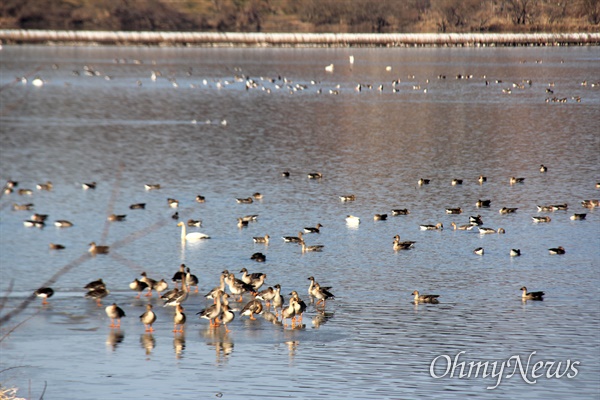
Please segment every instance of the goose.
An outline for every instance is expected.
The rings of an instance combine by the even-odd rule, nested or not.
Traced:
[[[173,275],[172,280],[175,284],[176,287],[178,282],[179,283],[182,282],[185,278],[186,272],[185,270],[186,266],[185,264],[181,264],[179,267],[179,271],[178,271]]]
[[[148,277],[146,272],[142,272],[141,274],[142,278],[141,277],[140,281],[146,284],[148,289],[148,293],[144,296],[148,297],[151,297],[153,288],[156,284],[156,280],[152,279]]]
[[[225,278],[228,274],[228,271],[223,271],[220,276],[220,285],[212,289],[206,294],[203,296],[208,299],[213,299],[216,304],[216,298],[218,291],[220,291],[224,293],[225,289]]]
[[[107,290],[105,286],[101,286],[89,291],[85,294],[86,299],[87,298],[91,298],[95,300],[98,307],[102,306],[101,305],[101,299],[105,297],[110,293],[108,289]]]
[[[46,305],[49,302],[46,300],[54,295],[54,291],[52,288],[48,287],[41,287],[34,291],[34,294],[38,297],[42,298],[42,304]]]
[[[202,225],[202,221],[200,220],[188,219],[187,224],[187,226],[192,227],[201,227]]]
[[[281,317],[281,322],[282,322],[284,326],[286,326],[285,321],[287,319],[292,319],[292,325],[294,324],[294,320],[296,313],[296,299],[292,297],[287,307],[282,308]]]
[[[43,222],[47,220],[48,216],[49,215],[43,214],[34,213],[30,218],[33,221],[39,222]]]
[[[130,205],[129,208],[133,210],[136,209],[145,209],[145,203],[135,203]]]
[[[426,224],[420,225],[420,230],[443,230],[443,225],[442,223],[438,223],[435,225]]]
[[[463,184],[463,180],[461,179],[453,179],[451,182],[452,186],[458,185],[462,185]]]
[[[102,279],[97,279],[99,280],[92,281],[85,285],[84,288],[85,289],[89,291],[94,290],[101,288],[105,288],[106,286]]]
[[[16,192],[20,195],[32,195],[33,193],[34,192],[30,189],[20,189]]]
[[[121,319],[126,316],[125,312],[119,307],[118,307],[116,303],[113,303],[113,304],[106,307],[105,310],[106,315],[110,318],[111,322],[109,326],[111,328],[118,328],[120,327]],[[116,319],[116,324],[115,322]]]
[[[301,240],[300,243],[300,244],[302,248],[302,252],[320,252],[323,250],[324,246],[325,245],[313,245],[307,246],[304,241],[305,240]]]
[[[527,288],[524,286],[520,289],[522,292],[522,299],[523,301],[530,300],[534,300],[543,301],[543,296],[546,294],[542,291],[532,292],[527,292]]]
[[[145,190],[156,190],[161,188],[161,185],[159,184],[144,184]]]
[[[582,207],[592,209],[595,207],[600,205],[600,200],[583,200],[581,203]]]
[[[476,215],[478,216],[470,216],[469,218],[469,222],[472,224],[479,226],[483,224],[483,221],[481,215]]]
[[[311,282],[308,289],[308,293],[311,299],[311,303],[313,302],[313,298],[315,297],[314,293],[315,289],[315,284],[317,283],[314,277],[312,276],[306,278],[311,281]],[[333,287],[321,287],[321,289],[329,290]]]
[[[537,208],[538,212],[544,212],[553,211],[553,209],[552,205],[545,205],[547,206],[541,205],[543,206],[537,205]]]
[[[257,220],[258,215],[247,215],[240,218],[244,221],[250,222],[253,222]]]
[[[199,293],[199,281],[196,275],[191,274],[190,268],[188,266],[186,269],[185,283],[188,288],[188,292],[190,287],[195,286],[195,293]]]
[[[220,316],[222,308],[221,301],[221,297],[223,294],[223,292],[219,290],[216,295],[215,300],[215,304],[212,305],[200,311],[195,315],[200,315],[200,318],[208,319],[211,327],[215,327],[219,326],[218,316]]]
[[[153,286],[152,289],[156,291],[158,296],[161,296],[161,292],[168,289],[168,283],[164,280],[166,279],[161,279],[160,281],[156,281]]]
[[[340,201],[345,202],[351,201],[355,201],[356,197],[353,193],[352,195],[348,195],[338,196],[340,200]]]
[[[295,236],[284,236],[283,238],[284,242],[291,243],[300,243],[302,239],[302,232],[300,232],[299,231],[298,236],[294,237]]]
[[[257,291],[264,283],[265,278],[266,280],[267,275],[263,273],[259,272],[249,274],[246,268],[242,268],[239,273],[243,273],[241,280],[245,283],[252,286]]]
[[[478,255],[484,255],[484,249],[483,247],[479,247],[473,250],[474,255],[475,254]]]
[[[152,326],[153,324],[156,320],[156,315],[152,310],[153,307],[152,304],[147,304],[146,307],[146,311],[141,315],[140,316],[140,321],[144,324],[145,328],[145,332],[153,332],[154,330]]]
[[[39,190],[43,190],[48,191],[52,190],[53,186],[51,182],[49,181],[48,181],[45,183],[37,184],[36,187]]]
[[[408,209],[392,209],[391,212],[392,216],[405,215],[411,214],[410,213]]]
[[[101,254],[108,254],[109,252],[109,246],[99,246],[94,242],[89,243],[90,248],[88,250],[92,255]]]
[[[543,173],[547,172],[548,168],[544,165],[542,165],[544,164],[540,165],[540,169],[539,169],[541,173]]]
[[[394,238],[393,245],[394,250],[401,250],[408,249],[412,248],[415,243],[417,242],[413,241],[400,241],[400,236],[395,234]]]
[[[375,214],[374,217],[374,221],[380,221],[387,220],[387,214]]]
[[[49,246],[50,249],[53,250],[61,250],[65,249],[65,246],[60,244],[50,243]]]
[[[561,246],[560,246],[556,248],[552,248],[548,249],[550,254],[553,255],[557,255],[555,254],[562,255],[566,253],[565,249]]]
[[[479,233],[482,234],[488,234],[497,233],[497,231],[491,228],[483,227],[478,227]]]
[[[451,223],[453,230],[471,230],[473,229],[475,225],[472,224],[458,225],[454,222]]]
[[[487,177],[486,177],[482,175],[481,174],[478,178],[478,182],[481,184],[487,181]]]
[[[28,210],[32,210],[34,207],[34,203],[20,204],[13,203],[13,210],[17,211]]]
[[[440,302],[436,299],[441,296],[437,295],[430,295],[432,294],[420,295],[419,292],[416,290],[412,292],[412,295],[414,295],[414,302],[417,303],[426,303],[437,304]]]
[[[463,212],[462,208],[446,208],[446,210],[445,210],[447,214],[461,214]]]
[[[55,224],[56,227],[64,228],[68,227],[72,227],[73,225],[74,224],[67,220],[56,220],[54,224]]]
[[[163,307],[172,306],[176,306],[179,304],[181,304],[187,300],[189,293],[188,286],[182,282],[182,289],[178,289],[176,288],[172,291],[166,293],[161,297],[164,301]]]
[[[89,183],[82,183],[82,187],[84,190],[95,189],[96,187],[96,182],[91,182]]]
[[[562,204],[560,204],[552,205],[552,209],[553,211],[562,210],[567,210],[568,208],[568,204],[566,203]]]
[[[180,303],[176,307],[175,311],[174,320],[174,325],[173,332],[176,333],[183,333],[184,331],[184,325],[186,322],[186,316],[183,312],[184,310]],[[179,329],[177,329],[177,326],[179,326]]]
[[[281,294],[281,288],[280,284],[276,284],[273,288],[274,288],[274,292],[275,292],[272,299],[273,306],[276,315],[278,314],[277,309],[282,309],[283,305],[285,301],[284,297]]]
[[[199,195],[197,195],[195,199],[197,203],[203,203],[207,200],[205,200],[205,196]]]
[[[476,203],[476,207],[480,208],[483,207],[490,207],[491,203],[491,200],[488,199],[484,200],[479,199]]]
[[[258,314],[260,315],[263,311],[263,306],[261,301],[257,299],[254,299],[249,302],[244,306],[240,312],[240,316],[249,316],[250,320],[254,320],[257,318],[254,318],[254,314]]]
[[[139,299],[141,297],[141,293],[149,286],[146,283],[141,281],[136,278],[136,279],[129,284],[129,288],[133,290],[138,292],[138,295],[135,297]]]
[[[510,252],[510,256],[513,257],[517,257],[521,255],[521,253],[520,249],[511,249]]]
[[[426,185],[430,184],[431,179],[426,179],[422,178],[418,180],[418,184],[419,186]]]
[[[347,215],[347,217],[345,218],[347,225],[352,226],[358,226],[360,223],[360,218],[356,216],[351,215]]]
[[[241,302],[242,300],[242,294],[248,292],[255,293],[254,288],[250,285],[235,277],[233,273],[230,273],[225,279],[225,283],[227,284],[231,294],[235,295],[239,295],[239,299],[236,301]]]
[[[180,222],[176,225],[181,227],[181,240],[184,241],[188,241],[192,242],[210,238],[210,236],[206,234],[200,232],[196,232],[186,233],[186,227],[184,223]]]
[[[231,331],[227,328],[227,324],[233,321],[235,317],[235,314],[227,304],[223,304],[225,305],[222,305],[221,316],[221,321],[224,327],[225,327],[225,332],[227,333]]]
[[[115,221],[123,221],[126,219],[126,215],[121,215],[111,214],[107,219],[112,222]]]
[[[326,300],[330,299],[334,299],[335,297],[328,289],[320,287],[319,283],[315,283],[314,286],[313,292],[313,296],[318,300],[316,304],[318,306],[320,302],[323,306],[324,309],[326,301]]]
[[[243,228],[248,226],[249,222],[250,221],[246,221],[241,218],[239,218],[237,219],[238,223],[237,224],[238,228]]]
[[[323,177],[322,173],[318,172],[313,172],[315,173],[308,173],[308,175],[307,175],[309,179],[321,179]]]
[[[307,306],[305,302],[300,299],[298,294],[296,291],[292,291],[290,294],[295,301],[294,307],[295,315],[294,319],[296,316],[300,323],[302,320],[303,314],[307,308]],[[292,323],[294,320],[293,318]]]
[[[533,222],[538,223],[544,223],[551,222],[551,218],[548,216],[532,216],[532,218]]]
[[[509,181],[511,185],[514,184],[520,183],[524,183],[525,178],[523,178],[511,177]]]
[[[252,196],[254,199],[259,200],[263,199],[263,194],[262,194],[258,192],[257,192],[252,195]]]
[[[575,213],[574,215],[570,216],[570,219],[573,220],[583,220],[585,219],[587,214],[583,213]]]
[[[178,208],[179,204],[179,201],[175,199],[171,198],[169,198],[168,197],[167,202],[169,206],[169,207],[174,208]]]
[[[499,211],[500,214],[507,214],[514,213],[519,209],[517,208],[512,208],[502,207]]]
[[[319,223],[314,227],[305,227],[304,229],[304,233],[309,233],[307,234],[314,233],[320,233],[320,228],[321,228],[324,226]]]
[[[236,202],[239,204],[249,204],[253,203],[253,201],[252,197],[247,197],[249,198],[236,198]]]
[[[253,237],[253,242],[255,243],[266,244],[266,246],[269,242],[269,240],[270,236],[268,234],[263,237]]]

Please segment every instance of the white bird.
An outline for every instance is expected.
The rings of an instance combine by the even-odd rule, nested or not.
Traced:
[[[347,224],[352,226],[356,226],[360,224],[360,218],[352,215],[348,215],[345,220]]]
[[[209,235],[199,232],[194,232],[186,233],[186,227],[184,223],[180,222],[176,225],[181,227],[181,240],[184,241],[196,241],[204,239],[209,239],[210,237]]]

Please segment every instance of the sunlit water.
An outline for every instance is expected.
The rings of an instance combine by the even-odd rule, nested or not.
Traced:
[[[600,198],[599,140],[600,102],[600,56],[596,48],[442,49],[187,49],[5,46],[1,51],[0,178],[19,180],[19,188],[33,188],[33,195],[4,194],[0,201],[0,291],[8,297],[1,314],[5,315],[64,266],[72,267],[52,285],[56,293],[43,308],[38,299],[3,327],[0,348],[1,385],[21,388],[20,395],[45,398],[136,399],[143,397],[196,398],[446,398],[472,396],[498,398],[598,397],[600,393],[598,278],[600,251],[598,212],[581,207],[581,200]],[[237,272],[242,268],[268,273],[267,285],[281,284],[284,295],[296,289],[306,302],[309,275],[336,294],[323,313],[310,304],[302,325],[293,329],[237,315],[228,334],[194,315],[210,303],[201,296],[217,284],[221,270]],[[529,370],[535,361],[580,362],[575,378],[540,378],[530,385],[510,369],[495,390],[496,378],[446,376],[435,380],[430,373],[431,361],[442,354],[453,358],[462,350],[461,360],[500,362],[519,354],[524,363],[535,350]],[[184,305],[188,320],[185,335],[171,333],[173,308],[163,308],[157,297],[137,299],[127,284],[145,270],[152,277],[170,279],[183,261],[200,279],[200,294],[193,293]],[[84,297],[84,284],[102,277],[111,292],[103,304],[117,303],[127,312],[120,330],[110,329],[103,309]],[[173,212],[178,211],[182,221],[201,219],[210,240],[182,247]],[[305,235],[307,245],[324,244],[324,252],[302,254],[300,246],[281,240],[319,222],[324,226],[319,234]],[[451,230],[451,223],[466,224],[470,215],[482,215],[486,227],[506,229],[503,235]],[[12,211],[12,204],[35,203],[35,212],[49,214],[49,224],[44,230],[22,226],[34,211]],[[138,318],[150,300],[158,316],[154,334],[146,334]],[[79,259],[91,241],[115,246],[110,255]],[[411,304],[413,290],[440,295],[440,304]],[[532,291],[545,290],[545,301],[521,303],[521,285]],[[412,250],[393,252],[392,241],[394,235],[417,242]],[[569,210],[540,214],[535,205],[568,203]],[[236,218],[257,213],[259,220],[240,230]],[[420,231],[419,224],[444,223],[444,231]],[[264,198],[246,206],[235,201],[261,192]],[[105,222],[109,213],[127,214],[126,222]],[[269,246],[253,244],[252,236],[271,235]],[[357,229],[345,224],[348,213],[362,218]],[[34,185],[51,180],[55,188],[49,192],[36,190]],[[71,219],[73,228],[54,228],[55,219]],[[252,78],[258,87],[248,89],[235,76]],[[551,223],[534,224],[531,216],[550,215]],[[268,256],[265,264],[249,260],[259,250]],[[491,208],[475,208],[477,199],[492,199]],[[409,208],[410,215],[391,217],[394,208]],[[549,255],[548,248],[564,246],[566,255]],[[98,181],[97,189],[84,191],[80,183]],[[130,203],[147,202],[146,210],[129,210]],[[500,215],[500,207],[518,207],[516,214]],[[66,251],[49,251],[50,242],[66,245]],[[525,177],[525,184],[509,185],[510,176]],[[168,197],[180,200],[179,210],[167,207]],[[146,183],[161,183],[162,190],[145,191]],[[588,213],[585,221],[570,221],[573,213]],[[447,207],[463,207],[460,215],[445,214]],[[37,74],[46,81],[41,88],[30,83]],[[373,221],[374,213],[388,213],[388,221]],[[337,196],[355,194],[354,202],[341,202]],[[510,258],[510,248],[521,248],[522,257]],[[567,103],[545,103],[551,97],[568,98]],[[307,179],[308,172],[322,172],[321,180]],[[431,185],[418,187],[418,178],[431,178]],[[485,256],[472,254],[476,247],[485,247]],[[511,85],[531,78],[522,90]],[[451,186],[453,178],[465,179],[463,185]],[[199,193],[207,198],[205,204],[194,202]],[[436,374],[443,375],[445,364],[439,361]],[[84,65],[99,74],[87,77]],[[487,183],[478,184],[478,175],[487,175]],[[540,163],[548,166],[548,173],[539,173]],[[27,85],[14,78],[28,75]],[[400,79],[394,94],[391,81]],[[163,73],[153,82],[152,71]]]

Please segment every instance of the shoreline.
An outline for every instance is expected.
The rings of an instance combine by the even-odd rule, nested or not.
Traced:
[[[56,45],[115,45],[209,47],[508,47],[531,46],[600,46],[600,33],[457,33],[439,34],[435,33],[417,34],[389,34],[281,33],[226,33],[204,32],[136,32],[114,31],[68,31],[46,30],[0,30],[0,43],[19,45],[35,44]]]

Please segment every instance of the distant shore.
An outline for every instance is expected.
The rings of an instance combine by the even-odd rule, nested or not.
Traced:
[[[437,34],[384,34],[286,33],[225,33],[203,32],[136,32],[114,31],[68,31],[46,30],[0,30],[0,43],[5,44],[15,44],[19,45],[34,44],[59,45],[135,45],[152,46],[247,47],[487,47],[542,46],[600,46],[600,33],[459,33]]]

